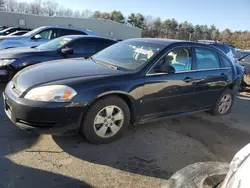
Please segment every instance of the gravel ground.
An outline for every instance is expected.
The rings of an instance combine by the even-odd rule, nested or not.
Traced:
[[[5,115],[3,109],[0,110],[0,123],[1,127],[0,136],[0,188],[42,188],[46,187],[50,188],[58,187],[63,188],[98,187],[150,187],[154,188],[159,187],[164,184],[171,175],[178,170],[192,163],[206,161],[218,161],[229,162],[237,151],[239,150],[250,141],[250,93],[241,93],[237,98],[231,114],[221,117],[214,117],[204,113],[152,123],[130,127],[122,139],[113,143],[105,145],[93,145],[88,143],[85,139],[80,136],[60,137],[45,135],[38,135],[30,134],[17,128],[11,124]],[[0,105],[3,105],[1,97]]]

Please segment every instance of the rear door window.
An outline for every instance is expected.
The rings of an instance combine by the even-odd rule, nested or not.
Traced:
[[[109,40],[103,39],[91,39],[94,40],[96,44],[96,48],[97,52],[98,52],[116,43],[116,41]]]
[[[60,36],[71,35],[86,35],[86,33],[81,31],[66,29],[60,29]]]
[[[198,70],[209,69],[213,69],[220,68],[220,63],[219,58],[216,52],[208,49],[202,48],[195,48],[196,64],[196,69]]]
[[[77,54],[84,53],[88,54],[92,54],[96,53],[96,49],[97,43],[96,45],[95,41],[81,39],[79,40],[78,40],[74,42],[67,47],[72,48],[74,49],[74,53]]]

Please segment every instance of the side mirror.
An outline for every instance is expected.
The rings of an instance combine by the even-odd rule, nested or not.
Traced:
[[[174,73],[176,72],[175,68],[171,65],[166,65],[164,66],[163,64],[162,66],[156,67],[155,67],[154,71],[158,73],[171,73],[169,74]]]
[[[38,34],[34,36],[34,39],[41,39],[42,38],[41,35]]]
[[[71,48],[64,48],[61,50],[62,54],[68,55],[72,55],[74,52],[75,51]]]

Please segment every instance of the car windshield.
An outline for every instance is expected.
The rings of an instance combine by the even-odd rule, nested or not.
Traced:
[[[56,39],[55,39],[47,43],[41,45],[37,47],[37,49],[42,50],[56,50],[67,44],[71,41],[72,41],[72,38],[68,37],[61,37]]]
[[[235,58],[238,59],[239,59],[246,55],[250,53],[250,52],[244,51],[238,51],[240,50],[236,51],[236,53]]]
[[[123,68],[127,70],[135,70],[142,66],[157,53],[166,47],[165,45],[161,44],[148,42],[132,40],[127,40],[129,41],[124,41],[111,46],[103,50],[94,56],[93,57],[93,58],[96,62],[101,61],[101,62],[105,62],[112,65]]]
[[[24,36],[31,36],[35,34],[36,33],[41,30],[41,27],[38,28],[33,30],[23,35]]]
[[[2,30],[1,29],[0,33],[5,33],[7,31],[11,29],[9,28],[7,28]]]

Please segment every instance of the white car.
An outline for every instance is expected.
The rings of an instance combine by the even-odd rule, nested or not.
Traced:
[[[249,179],[250,171],[250,144],[248,144],[236,154],[230,164],[217,162],[201,162],[190,165],[178,171],[169,179],[167,184],[161,188],[203,188],[204,182],[207,178],[216,175],[221,175],[226,174],[225,179],[219,184],[214,186],[213,188],[250,188],[250,177]]]

